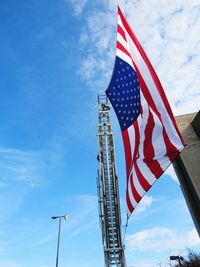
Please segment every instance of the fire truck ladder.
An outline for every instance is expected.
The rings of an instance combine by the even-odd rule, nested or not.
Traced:
[[[104,251],[105,261],[105,267],[125,267],[124,247],[122,243],[121,234],[121,222],[120,205],[119,198],[118,179],[116,174],[115,161],[114,145],[112,129],[110,121],[109,107],[108,100],[105,95],[98,95],[98,137],[99,151],[98,158],[100,165],[98,172],[97,183],[98,193],[99,215],[100,222],[102,233],[102,239]]]

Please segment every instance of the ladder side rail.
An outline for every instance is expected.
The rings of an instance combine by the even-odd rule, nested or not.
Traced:
[[[98,106],[99,114],[98,131],[99,153],[99,162],[100,164],[98,184],[99,213],[102,229],[102,236],[104,249],[105,263],[105,267],[125,267],[124,247],[122,243],[121,236],[121,222],[120,205],[118,183],[118,178],[116,174],[115,159],[114,139],[110,119],[108,101],[107,97],[105,95],[101,96],[99,94],[98,99]]]

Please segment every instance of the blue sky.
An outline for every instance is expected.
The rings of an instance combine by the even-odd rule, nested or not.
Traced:
[[[7,0],[0,3],[0,56],[1,60],[0,71],[0,85],[1,89],[0,108],[0,267],[55,267],[56,246],[58,223],[50,219],[52,215],[69,214],[70,220],[62,223],[60,266],[98,267],[103,266],[104,262],[97,208],[96,187],[96,176],[98,165],[96,158],[98,152],[97,141],[97,94],[105,90],[111,78],[115,55],[116,25],[117,18],[115,1],[60,0],[24,1]],[[200,38],[200,1],[166,0],[162,1],[154,0],[150,1],[144,0],[137,1],[123,0],[122,5],[127,17],[158,73],[175,114],[183,114],[198,111],[200,100],[199,86],[200,82]],[[172,167],[151,189],[131,217],[125,238],[127,266],[154,267],[161,263],[165,267],[169,262],[169,255],[176,252],[184,256],[186,246],[199,252],[200,242],[184,200]],[[111,115],[115,137],[117,169],[119,179],[123,225],[125,222],[125,168],[121,134],[115,115],[111,111]]]

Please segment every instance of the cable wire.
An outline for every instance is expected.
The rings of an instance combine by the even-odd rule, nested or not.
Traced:
[[[122,244],[124,244],[126,232],[128,225],[128,215],[127,217],[125,226],[122,227],[125,227],[123,238],[123,240]]]

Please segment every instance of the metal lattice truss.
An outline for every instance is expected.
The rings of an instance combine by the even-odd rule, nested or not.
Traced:
[[[120,205],[119,200],[118,179],[116,174],[114,145],[112,129],[110,121],[109,106],[108,101],[105,95],[98,95],[98,135],[99,151],[98,158],[100,165],[98,173],[97,183],[98,191],[99,215],[102,232],[102,238],[104,250],[105,260],[105,267],[125,267],[124,246],[122,245],[121,234],[121,224]]]

